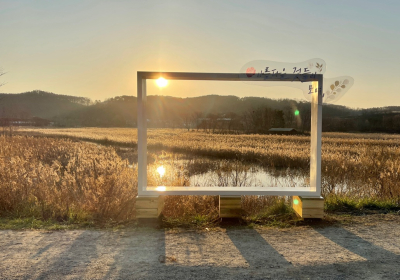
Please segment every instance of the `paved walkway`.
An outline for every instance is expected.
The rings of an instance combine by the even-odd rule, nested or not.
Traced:
[[[372,221],[367,221],[349,226],[317,228],[307,227],[282,230],[276,229],[236,229],[226,228],[199,232],[183,230],[158,230],[150,228],[138,228],[116,232],[83,230],[46,232],[36,231],[0,231],[0,279],[400,279],[400,216],[393,216],[385,221],[376,218]]]

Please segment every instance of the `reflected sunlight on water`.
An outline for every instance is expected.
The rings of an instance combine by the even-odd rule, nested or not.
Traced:
[[[148,185],[153,186],[182,186],[205,187],[217,186],[222,187],[234,186],[241,187],[305,187],[309,186],[309,175],[308,170],[278,169],[263,167],[254,163],[243,162],[239,160],[213,159],[200,157],[191,157],[187,155],[162,152],[154,157],[154,161],[148,163]]]
[[[158,174],[159,172],[160,177],[163,177],[165,173],[165,168],[163,166],[159,166],[157,169]]]

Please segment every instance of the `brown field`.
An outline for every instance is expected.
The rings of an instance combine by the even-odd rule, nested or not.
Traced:
[[[78,143],[68,140],[45,138],[23,137],[19,136],[11,137],[1,136],[0,141],[0,212],[4,215],[10,214],[18,216],[30,215],[45,219],[54,218],[60,221],[79,219],[126,219],[131,216],[134,210],[135,189],[134,184],[138,175],[132,168],[128,168],[127,162],[122,161],[113,148],[101,147],[87,143]],[[84,217],[90,213],[91,217]]]
[[[400,148],[400,135],[374,134],[325,133],[322,140],[322,157],[323,191],[324,195],[345,191],[349,195],[363,196],[398,197],[400,193]],[[210,134],[180,129],[148,129],[148,144],[149,152],[165,151],[190,155],[234,160],[242,162],[253,162],[263,166],[277,168],[289,168],[295,170],[302,169],[306,175],[309,168],[310,148],[310,138],[306,136],[248,135],[232,135]],[[21,132],[37,133],[47,135],[59,135],[86,140],[136,147],[137,137],[136,129],[120,128],[72,128],[70,129],[21,129]]]
[[[17,133],[26,136],[0,137],[0,215],[31,216],[62,221],[87,220],[108,220],[125,221],[134,218],[134,199],[137,193],[136,140],[136,130],[116,128],[38,129],[22,128]],[[250,163],[274,170],[285,170],[286,174],[297,171],[306,179],[309,166],[309,137],[302,136],[250,135],[221,135],[175,129],[149,129],[148,134],[149,158],[149,167],[154,169],[162,162],[172,164],[183,172],[174,172],[170,184],[187,185],[188,172],[192,174],[201,173],[210,168],[214,161],[224,163],[217,165],[216,172],[230,174],[234,169],[246,172]],[[330,133],[324,134],[322,149],[323,194],[326,198],[331,195],[352,198],[373,198],[392,201],[399,204],[400,196],[400,149],[400,136],[372,134],[348,134]],[[216,198],[208,196],[169,196],[163,214],[171,219],[205,219],[212,220],[217,217]],[[266,206],[275,204],[281,199],[274,197],[247,197],[242,200],[242,206],[249,215],[256,214]],[[180,162],[182,156],[191,157],[190,164]],[[53,137],[34,137],[25,135],[48,136]],[[108,145],[98,145],[89,142],[95,142]]]

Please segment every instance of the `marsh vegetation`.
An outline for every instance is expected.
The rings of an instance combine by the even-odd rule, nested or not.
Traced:
[[[0,137],[0,212],[2,216],[35,217],[71,222],[78,221],[127,221],[135,218],[134,207],[137,191],[137,172],[136,129],[124,129],[80,128],[76,129],[20,129],[18,133],[26,136]],[[148,129],[148,185],[194,186],[286,186],[291,187],[308,185],[310,144],[308,136],[246,135],[223,135],[177,129]],[[337,207],[376,207],[377,203],[389,209],[399,207],[400,197],[399,179],[400,175],[400,136],[371,134],[349,134],[330,133],[324,134],[322,149],[322,193],[331,204],[325,207],[332,212]],[[168,196],[163,214],[170,220],[184,219],[201,223],[213,221],[217,216],[217,198],[212,196]],[[242,207],[245,211],[245,216],[259,216],[275,207],[279,211],[286,213],[285,198],[266,196],[247,196],[242,198]],[[157,170],[161,165],[165,172],[162,177]]]

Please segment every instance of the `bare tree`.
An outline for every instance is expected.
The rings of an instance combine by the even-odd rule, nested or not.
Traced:
[[[192,115],[191,119],[194,126],[197,130],[198,131],[200,127],[201,121],[201,117],[202,119],[203,113],[201,112],[195,111]]]
[[[295,111],[291,106],[287,106],[284,110],[285,123],[288,127],[292,128],[295,123]]]
[[[3,72],[0,68],[0,76],[2,76],[6,74],[6,72]],[[0,87],[4,85],[4,83],[0,83]]]
[[[310,131],[311,129],[311,107],[305,107],[300,113],[300,122],[301,130],[304,134],[305,131]]]
[[[208,119],[209,129],[210,131],[211,129],[212,133],[215,133],[218,128],[218,115],[216,114],[208,114],[208,116],[207,116],[209,120]]]
[[[184,126],[187,130],[187,132],[188,130],[189,132],[192,127],[192,119],[188,112],[187,114],[182,115],[182,121]]]
[[[6,116],[4,113],[4,107],[0,116],[1,117],[2,117],[0,121],[0,127],[4,128],[3,129],[2,134],[5,135],[9,134],[9,136],[12,136],[13,126],[12,127],[12,122],[10,118],[5,118]],[[0,68],[0,76],[2,76],[6,74],[6,72],[3,72]],[[0,83],[0,87],[4,85],[6,83]]]
[[[393,128],[396,133],[400,133],[400,115],[397,115],[393,117]]]

